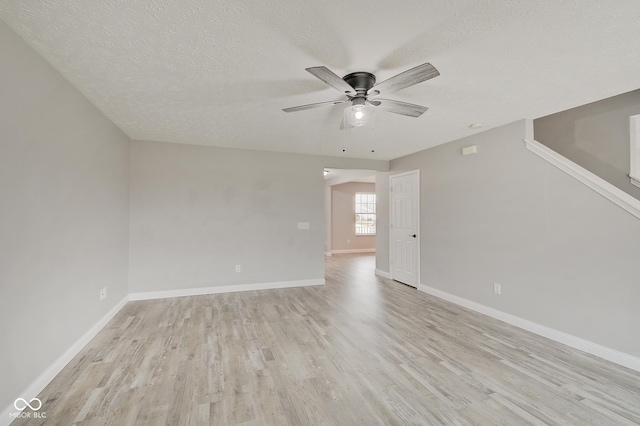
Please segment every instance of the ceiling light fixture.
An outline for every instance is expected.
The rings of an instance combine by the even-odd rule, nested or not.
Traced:
[[[342,124],[338,127],[342,130],[374,124],[372,115],[374,108],[401,115],[417,118],[427,111],[427,107],[389,99],[378,98],[379,95],[389,93],[410,87],[439,75],[439,71],[428,62],[400,73],[388,79],[377,84],[375,75],[369,72],[359,71],[348,74],[342,78],[324,66],[318,66],[306,68],[307,71],[320,80],[342,93],[346,98],[286,108],[282,110],[288,113],[351,102],[352,105],[345,109]]]
[[[345,127],[361,127],[366,125],[371,122],[371,120],[373,113],[372,108],[364,103],[367,101],[362,97],[357,97],[352,99],[352,106],[344,109],[344,119]]]

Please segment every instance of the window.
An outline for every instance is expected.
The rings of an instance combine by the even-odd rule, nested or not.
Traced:
[[[355,193],[355,235],[376,235],[376,195],[371,193]]]
[[[633,185],[640,187],[640,115],[630,116],[630,149],[631,147],[630,156],[631,161],[630,168],[630,180]]]

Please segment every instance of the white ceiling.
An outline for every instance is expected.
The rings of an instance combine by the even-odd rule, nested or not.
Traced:
[[[419,0],[396,2],[380,0],[318,0],[311,2],[288,0],[99,0],[0,0],[0,16],[131,138],[230,147],[378,159],[391,159],[478,132],[468,125],[481,121],[486,129],[524,118],[534,118],[638,88],[640,84],[640,2],[636,0]],[[342,98],[339,93],[307,73],[304,68],[323,64],[341,76],[354,71],[374,72],[379,82],[426,61],[435,65],[441,76],[386,97],[431,107],[423,116],[417,119],[376,111],[374,131],[338,130],[344,105],[287,114],[281,108]]]

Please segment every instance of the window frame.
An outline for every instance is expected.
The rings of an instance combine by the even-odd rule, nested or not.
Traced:
[[[354,230],[355,236],[375,236],[377,231],[377,203],[376,194],[371,192],[356,192],[354,196]],[[366,215],[373,216],[373,225],[368,227],[360,225],[363,221],[358,219],[359,215]],[[373,207],[373,212],[369,211],[359,211],[359,206],[365,205]],[[362,202],[361,199],[363,195],[368,197],[372,196],[372,201]],[[373,228],[373,232],[363,232],[362,229]]]

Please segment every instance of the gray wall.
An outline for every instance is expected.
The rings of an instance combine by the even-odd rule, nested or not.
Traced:
[[[132,293],[187,289],[227,285],[319,279],[324,278],[324,186],[323,167],[388,169],[387,162],[265,152],[141,141],[133,141],[132,146],[130,267],[130,289]],[[309,222],[310,230],[297,230],[297,222]],[[236,264],[241,264],[242,272],[235,273]]]
[[[564,156],[636,198],[640,199],[640,188],[631,184],[628,176],[630,172],[630,133],[629,116],[640,114],[640,89],[630,92],[534,120],[534,136],[536,140]]]
[[[9,406],[33,382],[127,294],[129,191],[129,139],[0,20],[0,210],[0,340],[3,349],[0,353],[0,411]],[[99,289],[108,286],[108,299],[99,302]]]
[[[421,284],[437,289],[635,356],[640,356],[640,341],[637,337],[640,314],[637,303],[640,298],[640,221],[582,184],[524,148],[525,122],[518,122],[391,161],[391,172],[421,169]],[[478,154],[462,157],[460,148],[478,144]],[[494,295],[491,288],[494,282],[502,284],[502,296]]]
[[[376,201],[377,219],[376,242],[376,269],[382,272],[389,273],[389,202],[389,172],[378,172],[376,175]]]
[[[354,205],[356,192],[375,193],[375,184],[369,183],[350,182],[338,185],[332,186],[332,200],[331,204],[332,208],[332,250],[352,250],[375,249],[376,245],[376,236],[356,236],[355,231],[355,212]]]

